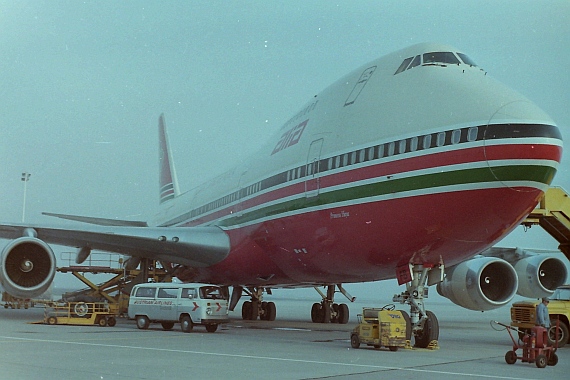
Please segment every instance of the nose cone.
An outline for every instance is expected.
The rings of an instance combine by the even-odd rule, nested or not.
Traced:
[[[516,100],[500,107],[490,118],[484,131],[484,152],[487,163],[494,179],[499,181],[505,186],[521,191],[533,190],[537,188],[545,190],[552,181],[561,159],[562,149],[561,135],[557,126],[534,104],[526,100]]]

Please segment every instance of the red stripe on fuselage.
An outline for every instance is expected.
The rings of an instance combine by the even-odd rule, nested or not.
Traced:
[[[502,144],[461,149],[416,156],[388,162],[378,163],[333,174],[321,173],[320,177],[320,189],[385,176],[439,167],[461,164],[480,162],[491,160],[550,160],[560,162],[562,151],[561,146],[538,144]],[[305,181],[297,183],[262,194],[246,200],[240,203],[239,209],[244,211],[253,207],[295,195],[304,194],[305,190]],[[237,210],[233,205],[185,223],[185,226],[194,226],[211,222],[229,215]]]

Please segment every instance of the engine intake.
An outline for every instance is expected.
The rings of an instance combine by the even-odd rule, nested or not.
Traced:
[[[32,237],[22,237],[12,241],[4,248],[0,254],[0,281],[6,292],[15,297],[24,298],[31,298],[39,296],[48,290],[53,280],[56,270],[56,261],[55,256],[51,248],[46,243],[39,239]]]
[[[495,309],[508,303],[516,293],[518,286],[518,280],[517,275],[513,267],[506,261],[498,258],[488,257],[476,257],[459,264],[446,271],[446,279],[437,285],[437,290],[439,294],[449,299],[456,304],[465,308],[472,310],[483,311]]]
[[[563,261],[557,258],[551,257],[544,255],[535,255],[518,260],[514,265],[515,270],[518,276],[519,281],[519,285],[517,293],[522,296],[530,298],[538,298],[551,296],[556,288],[564,284],[568,273],[565,265]]]

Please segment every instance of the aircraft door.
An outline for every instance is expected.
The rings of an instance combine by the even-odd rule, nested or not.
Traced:
[[[312,142],[310,146],[307,158],[306,168],[306,172],[305,191],[306,198],[312,198],[318,196],[320,188],[320,158],[323,142],[322,138]]]

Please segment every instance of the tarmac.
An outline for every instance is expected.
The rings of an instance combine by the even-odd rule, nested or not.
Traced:
[[[363,306],[378,307],[384,306],[358,302],[349,305],[351,316],[348,325],[310,323],[310,308],[315,299],[269,299],[277,304],[277,318],[274,322],[260,321],[243,321],[238,311],[231,313],[231,322],[221,327],[214,333],[207,333],[203,327],[195,326],[193,333],[182,333],[178,324],[172,331],[163,331],[160,324],[152,324],[148,330],[137,330],[134,321],[120,318],[114,327],[31,324],[43,319],[43,309],[39,307],[25,310],[0,309],[0,379],[194,379],[381,379],[386,378],[409,379],[567,379],[570,372],[570,346],[558,349],[559,364],[540,369],[533,363],[506,364],[504,357],[506,352],[512,349],[512,342],[507,331],[494,329],[490,321],[497,320],[509,324],[509,306],[485,313],[468,311],[447,302],[435,302],[428,304],[439,320],[440,330],[439,349],[400,349],[396,352],[364,346],[354,350],[350,345],[350,332],[357,324],[357,316]]]

